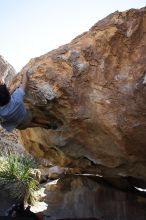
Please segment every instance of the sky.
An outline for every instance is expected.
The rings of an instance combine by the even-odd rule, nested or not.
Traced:
[[[74,38],[80,34],[84,32],[89,30],[97,21],[103,18],[109,14],[117,10],[122,11],[132,8],[140,8],[146,6],[146,0],[0,0],[0,54],[14,67],[17,72],[21,70],[29,61],[32,58],[40,56],[60,46],[70,42]]]

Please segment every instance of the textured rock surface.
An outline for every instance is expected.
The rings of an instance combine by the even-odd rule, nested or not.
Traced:
[[[13,133],[9,133],[4,130],[5,129],[0,128],[0,151],[4,153],[9,152],[13,153],[11,152],[23,153],[25,152],[26,155],[26,151],[25,149],[20,142],[18,138],[18,134],[15,130]]]
[[[23,73],[28,69],[32,69],[33,73],[31,77],[31,85],[29,85],[26,102],[34,115],[42,121],[42,126],[39,128],[28,129],[21,132],[21,139],[27,150],[39,157],[44,157],[50,160],[54,164],[64,167],[78,167],[87,172],[94,173],[98,173],[104,176],[132,176],[146,180],[146,140],[145,136],[146,132],[146,8],[138,10],[133,9],[123,12],[116,12],[110,15],[93,26],[88,32],[84,33],[76,38],[70,43],[48,53],[40,57],[32,59],[22,70],[20,75],[15,81],[15,85],[18,84]],[[44,129],[43,127],[47,121],[57,121],[59,128],[56,130],[52,130]]]
[[[2,80],[7,84],[13,79],[16,74],[16,72],[14,68],[0,55],[0,79]]]
[[[125,193],[115,189],[102,182],[101,183],[97,183],[93,180],[86,177],[72,176],[74,177],[70,176],[63,179],[58,180],[57,184],[53,184],[49,183],[46,187],[45,193],[47,194],[46,200],[45,200],[48,205],[48,209],[44,213],[58,219],[63,218],[96,218],[104,220],[108,220],[112,219],[117,220],[144,220],[145,218],[146,212],[145,208],[146,204],[145,198],[139,197],[129,192]]]

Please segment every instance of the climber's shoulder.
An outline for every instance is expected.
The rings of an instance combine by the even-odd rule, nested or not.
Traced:
[[[18,88],[12,93],[11,98],[16,102],[18,102],[23,101],[24,95],[25,97],[25,92],[23,88],[21,86]]]

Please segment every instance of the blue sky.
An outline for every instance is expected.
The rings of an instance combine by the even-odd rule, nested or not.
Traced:
[[[88,30],[92,26],[99,20],[103,18],[107,15],[117,10],[121,11],[132,8],[140,8],[146,6],[146,0],[0,0],[0,53],[8,62],[12,64],[16,71],[20,71],[20,70],[31,58],[39,56],[43,54],[64,44],[68,43],[75,37],[83,32]]]

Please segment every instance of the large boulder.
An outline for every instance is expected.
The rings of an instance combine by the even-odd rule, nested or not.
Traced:
[[[46,158],[54,164],[64,167],[77,167],[89,173],[97,173],[106,177],[113,176],[129,176],[146,180],[146,139],[145,137],[146,131],[146,30],[146,7],[139,10],[133,9],[123,12],[116,12],[108,16],[96,24],[88,31],[77,37],[70,43],[39,57],[32,59],[23,69],[13,84],[19,84],[22,74],[30,68],[32,73],[26,99],[26,103],[36,118],[40,120],[41,126],[37,128],[28,128],[20,133],[22,143],[29,152],[37,156]],[[47,122],[56,123],[59,129],[54,130],[45,128]]]

